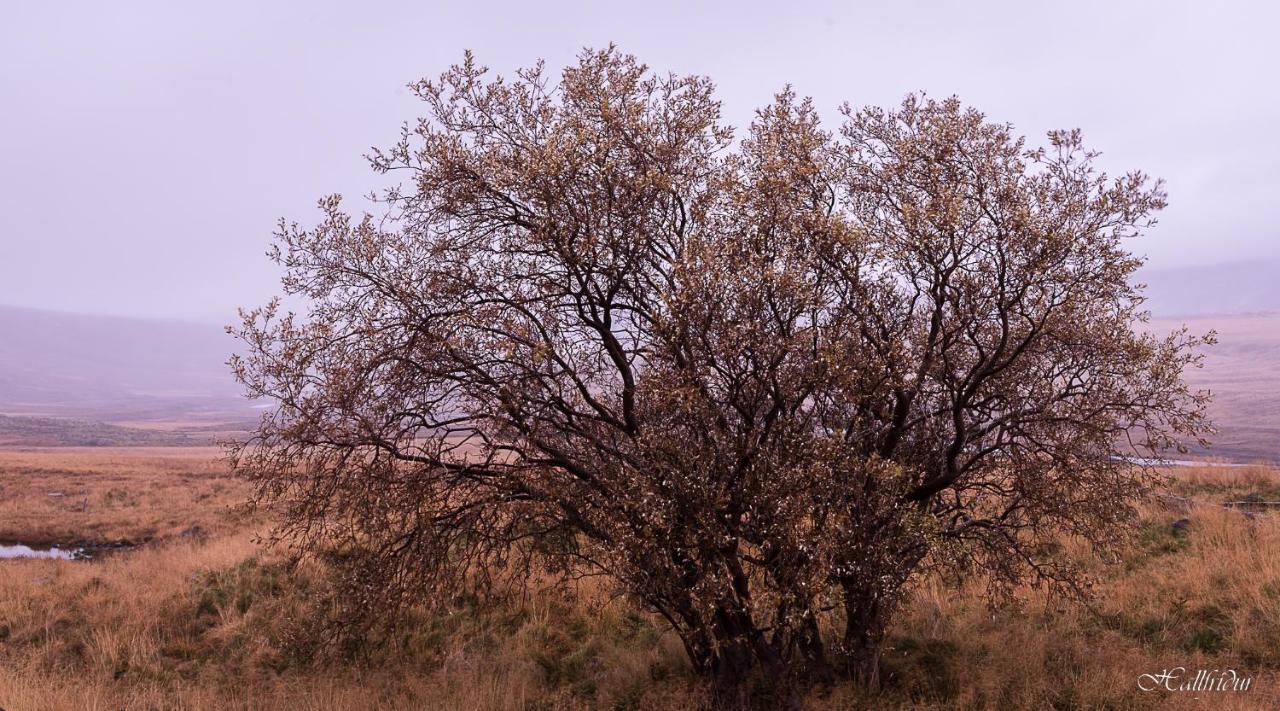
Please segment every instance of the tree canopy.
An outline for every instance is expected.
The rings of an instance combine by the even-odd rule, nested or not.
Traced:
[[[656,74],[613,47],[584,53],[556,78],[539,64],[509,79],[493,78],[469,56],[438,78],[413,84],[426,115],[370,160],[377,171],[404,177],[368,214],[351,216],[336,195],[322,200],[323,219],[312,228],[282,222],[275,257],[286,269],[285,290],[306,305],[301,315],[271,305],[245,313],[236,372],[249,391],[278,405],[232,455],[281,517],[281,533],[305,548],[342,545],[354,553],[360,608],[379,609],[409,595],[422,599],[532,570],[605,575],[622,591],[669,622],[699,669],[731,705],[744,679],[761,669],[785,692],[847,669],[874,685],[878,650],[895,603],[915,574],[983,569],[997,585],[1032,578],[1071,588],[1079,576],[1045,544],[1071,534],[1105,547],[1133,515],[1132,503],[1156,481],[1157,472],[1135,460],[1204,436],[1206,396],[1181,381],[1204,337],[1147,334],[1128,241],[1150,226],[1166,199],[1160,184],[1137,172],[1112,178],[1099,170],[1077,131],[1052,132],[1039,148],[955,100],[911,95],[895,108],[845,108],[839,129],[828,131],[809,101],[782,90],[739,137],[725,124],[709,78]]]

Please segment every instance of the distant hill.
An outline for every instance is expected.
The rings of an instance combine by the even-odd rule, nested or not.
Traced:
[[[186,446],[211,443],[210,437],[194,438],[184,433],[149,430],[118,426],[83,420],[60,418],[14,417],[0,415],[0,446]]]
[[[1170,317],[1153,319],[1151,326],[1156,333],[1166,333],[1185,324],[1195,333],[1202,334],[1212,329],[1218,332],[1218,345],[1205,349],[1204,368],[1187,370],[1185,377],[1193,387],[1210,390],[1214,397],[1208,412],[1220,431],[1211,438],[1212,446],[1196,453],[1242,461],[1263,460],[1280,463],[1280,314],[1271,314]]]
[[[208,423],[248,419],[254,413],[225,364],[237,343],[216,325],[73,314],[0,306],[0,414],[69,417],[111,422],[169,420]]]
[[[238,344],[215,325],[69,314],[0,306],[0,414],[37,418],[0,422],[0,444],[54,444],[166,444],[204,443],[225,433],[247,431],[261,412],[243,398],[225,363]],[[1195,332],[1218,329],[1221,344],[1207,351],[1205,368],[1186,374],[1191,383],[1215,393],[1212,415],[1221,429],[1207,454],[1242,460],[1265,459],[1280,462],[1280,262],[1256,262],[1142,271],[1138,278],[1147,283],[1154,330],[1166,332],[1186,322]],[[47,418],[71,418],[71,422],[52,421]]]
[[[1167,332],[1186,324],[1196,333],[1217,330],[1220,343],[1206,350],[1204,368],[1187,372],[1185,377],[1193,386],[1210,390],[1215,397],[1209,411],[1219,430],[1210,449],[1196,453],[1245,461],[1260,460],[1280,462],[1280,261],[1262,259],[1254,261],[1164,269],[1143,269],[1137,278],[1147,284],[1148,308],[1154,315],[1152,326],[1156,332]]]
[[[1280,260],[1259,260],[1255,261],[1161,269],[1142,269],[1137,278],[1147,284],[1148,307],[1155,316],[1195,316],[1213,314],[1241,314],[1271,312],[1280,312]]]

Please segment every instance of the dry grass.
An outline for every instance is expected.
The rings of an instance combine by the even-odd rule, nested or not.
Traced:
[[[955,591],[933,581],[923,584],[895,629],[886,665],[895,704],[964,708],[1276,708],[1280,700],[1280,513],[1252,517],[1220,507],[1220,502],[1280,489],[1280,472],[1267,468],[1212,469],[1175,470],[1172,491],[1195,497],[1189,511],[1171,511],[1154,502],[1144,505],[1142,530],[1118,564],[1089,563],[1099,579],[1092,609],[1049,598],[1037,590],[1025,589],[1014,603],[993,609],[983,601],[979,584]],[[1211,670],[1232,668],[1254,676],[1253,688],[1246,693],[1140,692],[1136,683],[1139,675],[1176,667]],[[1182,531],[1171,525],[1182,517],[1190,522]],[[1087,563],[1085,551],[1075,551]]]
[[[677,642],[647,619],[587,588],[578,595],[537,594],[516,605],[486,607],[464,600],[446,613],[411,611],[401,631],[346,645],[317,658],[318,620],[331,602],[323,571],[314,564],[292,567],[279,555],[262,553],[243,537],[226,537],[204,543],[176,542],[92,563],[29,560],[6,562],[9,574],[0,584],[0,633],[6,649],[0,664],[0,703],[6,709],[262,709],[440,708],[459,709],[577,708],[589,705],[680,708],[695,699]],[[673,681],[654,685],[654,678]]]
[[[689,708],[706,700],[671,633],[592,583],[487,605],[463,596],[446,612],[411,609],[399,630],[323,646],[319,623],[335,602],[325,566],[315,560],[293,564],[281,552],[260,550],[250,539],[262,523],[226,507],[245,492],[201,451],[0,452],[0,475],[6,497],[0,519],[8,531],[28,521],[47,531],[96,531],[109,538],[152,530],[153,544],[91,562],[28,560],[0,562],[0,705],[5,709],[420,709]],[[809,698],[813,708],[1059,709],[1076,708],[1266,708],[1280,705],[1280,514],[1246,515],[1219,507],[1221,502],[1280,491],[1280,472],[1257,469],[1178,470],[1171,490],[1199,502],[1186,512],[1145,505],[1142,532],[1115,565],[1087,562],[1100,579],[1093,609],[1053,600],[1033,588],[1021,591],[1016,601],[992,609],[982,595],[981,580],[958,590],[931,579],[922,582],[894,628],[884,662],[885,691],[870,699],[845,686]],[[1141,692],[1137,676],[1176,667],[1244,670],[1254,676],[1253,689],[1243,694]],[[83,490],[90,509],[82,512],[44,501],[49,487]],[[178,526],[200,525],[211,533],[205,541],[173,535]],[[1191,522],[1181,531],[1170,525],[1183,516]]]
[[[141,548],[88,562],[45,560],[0,560],[0,706],[9,711],[32,709],[244,709],[459,708],[493,709],[582,707],[586,705],[681,707],[697,701],[677,639],[588,581],[573,590],[537,593],[507,605],[483,605],[465,598],[444,614],[410,609],[406,623],[394,634],[326,646],[320,621],[334,604],[325,566],[313,560],[295,564],[282,551],[261,549],[252,541],[264,522],[235,508],[248,491],[211,458],[215,450],[52,450],[0,452],[0,478],[6,497],[0,508],[3,535],[15,540],[153,539]],[[195,525],[208,532],[202,539],[177,534]]]
[[[249,497],[246,484],[228,477],[217,448],[35,448],[0,452],[0,540],[46,544],[54,543],[140,541],[172,537],[195,527],[214,533],[242,528],[249,522],[240,505]]]

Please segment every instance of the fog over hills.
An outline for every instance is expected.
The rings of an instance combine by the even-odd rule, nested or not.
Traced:
[[[1214,314],[1242,314],[1280,311],[1280,260],[1258,260],[1254,261],[1160,269],[1145,269],[1139,272],[1138,279],[1147,285],[1148,307],[1155,316],[1196,316]]]
[[[251,417],[254,411],[241,394],[226,364],[237,343],[217,325],[75,314],[0,306],[0,414],[89,418],[104,421],[155,421],[179,419],[206,422]]]
[[[0,439],[40,441],[144,441],[155,436],[93,427],[92,421],[183,431],[187,437],[207,437],[207,431],[228,423],[241,427],[262,412],[242,397],[226,362],[239,343],[214,324],[83,315],[0,306],[0,415],[68,418],[67,431],[50,434],[51,422],[8,420]],[[1216,328],[1220,343],[1206,352],[1205,368],[1186,374],[1193,386],[1210,389],[1216,397],[1210,413],[1221,429],[1207,455],[1243,459],[1280,460],[1280,262],[1253,262],[1143,271],[1138,278],[1147,283],[1153,330],[1164,333],[1186,324],[1197,334]]]
[[[1220,431],[1210,437],[1212,445],[1206,450],[1195,449],[1197,454],[1243,461],[1264,460],[1280,463],[1280,313],[1264,314],[1167,317],[1153,319],[1151,326],[1156,333],[1166,333],[1185,325],[1194,333],[1217,332],[1218,344],[1204,350],[1204,368],[1187,370],[1184,377],[1192,387],[1209,390],[1214,396],[1208,413]]]
[[[1207,389],[1215,396],[1208,412],[1220,431],[1211,437],[1212,447],[1195,453],[1244,461],[1259,459],[1280,462],[1280,261],[1259,261],[1142,271],[1139,277],[1148,284],[1148,307],[1154,315],[1151,327],[1157,334],[1186,326],[1199,335],[1213,329],[1218,335],[1218,344],[1204,351],[1204,368],[1187,371],[1186,378],[1193,387]]]

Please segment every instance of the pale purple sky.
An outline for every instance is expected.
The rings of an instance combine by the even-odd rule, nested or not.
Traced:
[[[237,305],[257,305],[277,291],[275,271],[263,255],[277,217],[313,222],[317,197],[335,191],[356,199],[378,183],[361,157],[373,145],[387,145],[419,110],[403,86],[418,77],[437,75],[470,47],[481,62],[505,74],[540,57],[562,67],[583,47],[616,43],[658,70],[710,75],[718,82],[727,118],[739,124],[787,82],[810,96],[834,125],[839,104],[889,104],[915,89],[940,96],[952,93],[1037,140],[1049,128],[1080,127],[1113,169],[1141,168],[1168,181],[1172,204],[1153,233],[1135,246],[1160,267],[1280,256],[1280,99],[1275,91],[1280,52],[1273,36],[1280,14],[1270,3],[1175,2],[965,3],[641,2],[610,8],[605,2],[202,3],[2,2],[0,17],[0,303],[85,312],[229,321]]]

